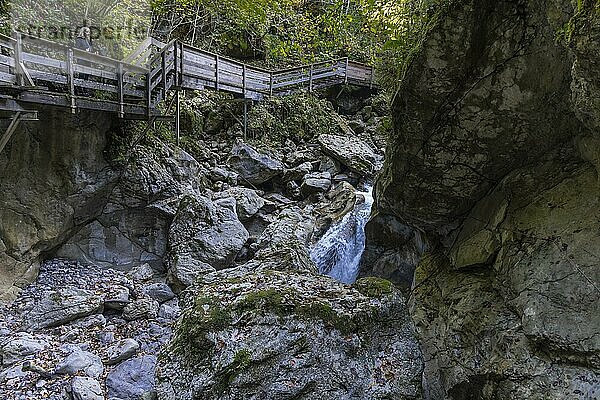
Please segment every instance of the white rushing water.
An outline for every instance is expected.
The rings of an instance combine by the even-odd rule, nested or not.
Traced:
[[[356,280],[360,260],[365,247],[365,238],[364,227],[370,215],[371,207],[373,203],[372,188],[368,187],[366,192],[357,192],[357,195],[362,195],[365,199],[364,203],[358,204],[355,209],[347,214],[339,221],[333,224],[320,240],[315,245],[311,252],[311,258],[316,264],[322,274],[326,274],[343,283],[352,283]]]

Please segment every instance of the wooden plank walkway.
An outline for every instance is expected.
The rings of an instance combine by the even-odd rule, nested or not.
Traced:
[[[175,41],[165,44],[151,38],[146,39],[135,52],[122,61],[83,51],[42,39],[29,37],[17,33],[14,38],[0,35],[0,99],[10,99],[19,104],[46,104],[69,108],[74,111],[79,108],[115,112],[122,118],[141,119],[156,117],[162,114],[160,104],[167,99],[169,91],[210,89],[232,93],[241,98],[259,101],[265,97],[286,95],[303,90],[311,90],[341,84],[346,84],[374,88],[374,71],[372,67],[343,58],[282,70],[267,70],[252,66]],[[0,110],[11,111],[3,107],[0,100]]]

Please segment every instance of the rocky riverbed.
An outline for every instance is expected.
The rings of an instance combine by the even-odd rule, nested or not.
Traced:
[[[96,188],[106,187],[94,210],[86,209],[84,218],[74,202],[66,221],[45,220],[41,210],[26,202],[7,203],[58,232],[56,238],[4,234],[2,251],[28,269],[37,268],[34,254],[50,254],[54,257],[41,262],[38,275],[29,285],[24,274],[6,294],[12,293],[12,301],[4,306],[0,326],[0,398],[12,399],[135,400],[141,399],[242,398],[268,393],[274,399],[331,390],[332,396],[341,396],[358,376],[354,398],[396,396],[415,399],[420,391],[418,381],[422,366],[411,322],[406,316],[406,299],[385,281],[364,281],[351,288],[321,275],[309,255],[310,248],[325,231],[365,200],[356,191],[372,178],[383,162],[381,142],[374,128],[381,118],[368,103],[345,119],[337,115],[338,134],[321,134],[306,142],[287,141],[280,147],[220,134],[199,139],[194,156],[157,137],[134,148],[129,163],[105,166],[100,175],[96,166],[82,175],[63,175],[41,185],[64,185],[64,178],[76,192],[70,198],[88,198]],[[291,368],[295,372],[282,381],[278,378]],[[362,318],[373,323],[368,327],[361,327]],[[395,376],[406,376],[406,381],[394,382]],[[254,380],[268,370],[259,385]],[[10,177],[2,181],[10,186]]]

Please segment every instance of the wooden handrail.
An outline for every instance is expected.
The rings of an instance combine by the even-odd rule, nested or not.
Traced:
[[[195,90],[209,88],[229,92],[257,100],[267,96],[279,96],[306,89],[310,91],[314,89],[348,82],[368,87],[373,87],[375,69],[362,63],[351,61],[346,57],[277,70],[271,70],[254,66],[174,40],[164,43],[149,37],[129,56],[123,60],[118,60],[40,38],[24,35],[17,39],[0,34],[0,42],[6,47],[15,49],[14,55],[3,55],[0,62],[6,69],[0,72],[0,81],[14,85],[35,85],[47,86],[46,91],[53,93],[64,93],[66,84],[69,102],[65,105],[74,110],[91,102],[110,104],[109,110],[115,111],[122,117],[131,112],[142,113],[149,117],[157,113],[157,103],[166,99],[168,90]],[[93,95],[98,92],[109,94],[109,99],[102,95],[98,100]],[[129,62],[141,58],[144,66]],[[22,43],[26,43],[25,50],[21,51]]]

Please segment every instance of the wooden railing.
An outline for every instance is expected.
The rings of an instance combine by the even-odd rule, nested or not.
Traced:
[[[370,87],[375,85],[374,68],[342,58],[283,70],[272,71],[252,66],[176,41],[165,44],[149,37],[137,50],[124,60],[117,60],[83,51],[42,39],[16,34],[14,38],[0,35],[0,83],[4,84],[0,92],[22,88],[18,100],[67,106],[75,109],[79,107],[115,111],[121,116],[150,116],[158,113],[157,105],[166,99],[168,92],[174,89],[194,90],[211,89],[233,93],[246,99],[259,100],[266,96],[280,96],[303,90],[311,91],[315,89],[340,84],[348,84]]]

